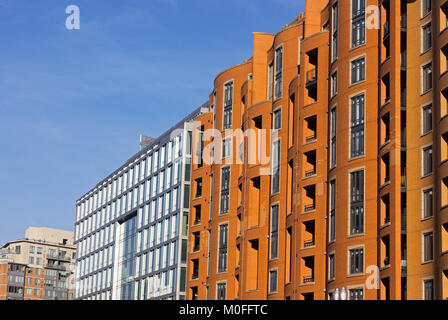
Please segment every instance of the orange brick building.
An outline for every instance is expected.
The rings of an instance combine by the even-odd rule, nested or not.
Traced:
[[[337,299],[345,295],[347,299],[440,299],[448,297],[448,262],[444,254],[448,247],[448,218],[444,218],[448,200],[448,173],[443,173],[448,154],[448,132],[442,131],[447,112],[448,84],[444,86],[447,67],[448,41],[444,41],[447,23],[448,1],[430,1],[315,0],[306,2],[305,11],[276,34],[254,33],[252,58],[224,71],[216,77],[209,103],[209,112],[196,118],[193,139],[196,158],[192,167],[191,213],[189,234],[187,299],[288,299],[311,300]]]

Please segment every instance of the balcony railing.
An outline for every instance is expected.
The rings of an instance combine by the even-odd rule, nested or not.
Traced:
[[[54,269],[60,270],[64,271],[68,269],[67,268],[66,266],[56,265],[51,264],[47,264],[46,263],[45,268]]]
[[[316,170],[314,169],[309,170],[305,171],[305,176],[308,177],[312,176],[316,174]]]
[[[310,211],[315,210],[315,204],[313,203],[314,204],[305,205],[304,210],[305,212],[309,212]]]
[[[317,75],[316,68],[314,68],[308,71],[307,70],[306,77],[306,84],[307,86],[312,85],[317,82]]]
[[[315,245],[315,243],[314,239],[306,241],[304,243],[304,248],[306,248],[311,247]]]
[[[307,144],[308,143],[313,141],[316,140],[316,134],[314,134],[305,138]]]
[[[310,276],[304,276],[303,279],[303,283],[310,283],[314,282],[314,276],[312,275]]]

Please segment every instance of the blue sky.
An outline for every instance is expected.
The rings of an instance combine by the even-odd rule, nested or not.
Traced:
[[[2,45],[0,52],[0,151],[0,243],[23,237],[27,226],[43,226],[72,230],[76,200],[138,151],[139,133],[155,137],[207,100],[215,77],[219,72],[250,57],[252,50],[252,32],[277,32],[281,27],[294,19],[303,9],[304,0],[66,0],[0,0],[0,37]],[[65,28],[65,8],[72,3],[80,7],[81,29],[70,31]]]

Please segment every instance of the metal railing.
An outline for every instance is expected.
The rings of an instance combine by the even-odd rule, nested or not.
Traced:
[[[313,168],[314,169],[305,171],[305,176],[308,177],[312,176],[316,174],[316,170]]]
[[[67,268],[66,266],[57,265],[47,264],[46,263],[45,268],[54,269],[60,270],[64,271],[68,269]]]
[[[312,141],[316,140],[316,134],[314,134],[305,138],[306,143],[308,143]]]
[[[304,210],[306,212],[310,211],[315,210],[315,204],[313,203],[314,204],[305,205]]]
[[[304,243],[304,248],[306,248],[311,247],[315,245],[315,243],[314,239],[306,241]]]
[[[304,276],[303,279],[303,283],[310,283],[314,282],[314,276],[312,275],[310,276]]]

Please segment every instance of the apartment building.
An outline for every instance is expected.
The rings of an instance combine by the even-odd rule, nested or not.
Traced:
[[[423,0],[409,3],[407,7],[408,15],[408,29],[415,32],[408,32],[407,39],[408,43],[407,114],[407,146],[408,150],[407,165],[407,228],[408,238],[407,242],[408,294],[408,299],[448,299],[448,190],[447,151],[448,141],[447,112],[448,84],[447,80],[448,34],[448,2]]]
[[[442,129],[444,120],[447,98],[443,86],[447,60],[443,41],[448,3],[425,0],[409,1],[324,0],[305,2],[305,11],[276,34],[254,33],[252,58],[226,70],[216,77],[209,101],[209,112],[199,116],[193,133],[194,156],[192,178],[191,211],[194,218],[190,219],[188,262],[188,299],[297,299],[302,300],[347,298],[353,300],[443,299],[448,289],[448,265],[444,257],[448,226],[443,216],[448,184],[443,174],[448,139]],[[199,161],[210,152],[212,161]],[[215,128],[215,134],[206,133]]]
[[[140,151],[78,200],[76,201],[75,240],[78,250],[75,275],[76,281],[76,299],[89,300],[116,300],[185,299],[186,283],[188,226],[190,207],[191,152],[193,119],[208,109],[207,103],[200,107],[156,139],[141,137]]]
[[[26,231],[24,239],[9,242],[3,245],[0,251],[0,300],[69,300],[73,299],[73,269],[72,265],[76,258],[76,251],[73,242],[73,232],[48,228],[38,228],[30,227]]]

